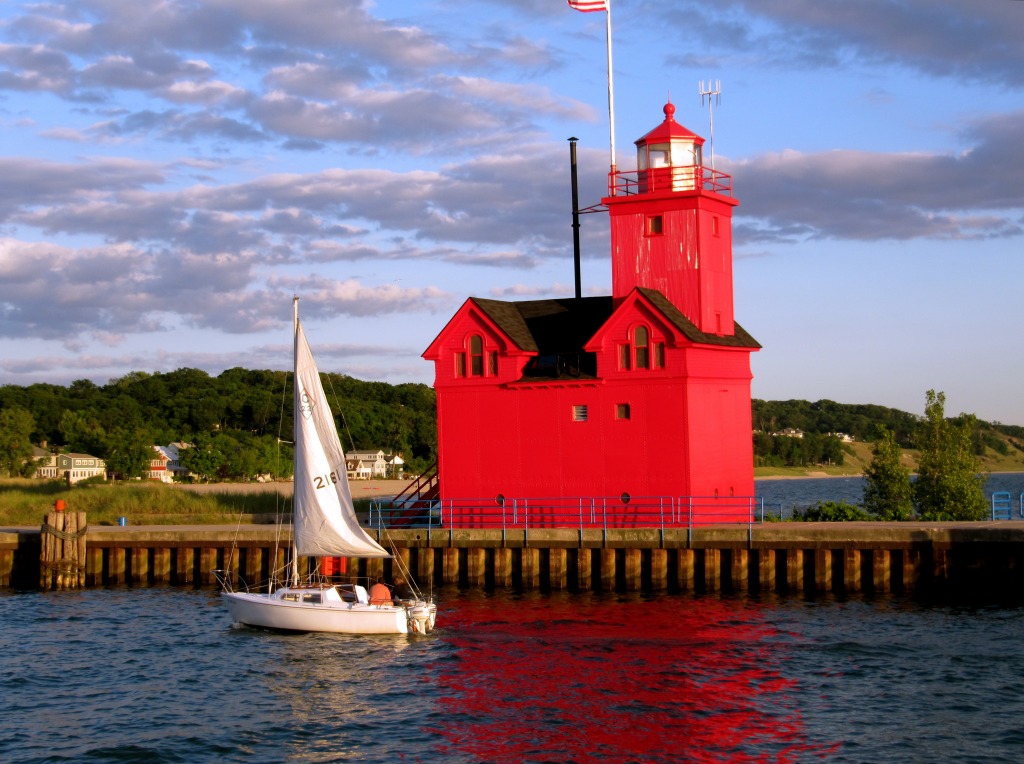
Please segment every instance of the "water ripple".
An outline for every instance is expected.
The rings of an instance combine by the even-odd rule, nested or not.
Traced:
[[[1024,702],[1019,687],[1024,661],[1017,644],[1024,629],[1024,609],[931,606],[905,599],[796,600],[681,596],[553,595],[443,591],[442,627],[426,638],[319,635],[285,636],[233,627],[213,592],[156,588],[0,595],[0,691],[10,712],[0,715],[0,760],[7,762],[289,762],[439,760],[458,762],[585,761],[944,761],[1015,762],[1024,758]]]

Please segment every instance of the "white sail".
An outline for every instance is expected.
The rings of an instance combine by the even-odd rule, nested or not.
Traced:
[[[308,556],[389,557],[389,553],[371,538],[358,524],[348,484],[345,457],[340,444],[334,420],[321,383],[318,370],[300,324],[296,322],[295,336],[294,403],[295,426],[294,489],[294,542],[298,555]]]

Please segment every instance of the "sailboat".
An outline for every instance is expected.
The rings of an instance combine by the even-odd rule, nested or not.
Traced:
[[[345,457],[314,359],[299,320],[297,296],[293,301],[294,355],[294,478],[292,563],[288,584],[277,586],[273,577],[265,592],[234,591],[226,571],[215,571],[223,587],[221,596],[235,623],[278,631],[362,634],[426,634],[434,628],[437,606],[419,592],[405,570],[412,596],[401,600],[394,598],[371,600],[366,587],[356,583],[334,584],[322,578],[301,581],[298,572],[298,557],[337,557],[384,558],[393,557],[358,524],[347,476]]]

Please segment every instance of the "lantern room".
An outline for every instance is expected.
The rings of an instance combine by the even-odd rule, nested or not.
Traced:
[[[666,118],[660,125],[635,142],[637,149],[637,166],[640,193],[693,190],[698,188],[703,173],[702,158],[704,139],[674,120],[675,107],[670,101],[662,108]]]

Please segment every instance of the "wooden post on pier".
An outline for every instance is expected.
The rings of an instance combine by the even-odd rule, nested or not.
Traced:
[[[695,551],[691,548],[678,549],[677,556],[677,585],[681,591],[691,591],[694,589],[695,577]]]
[[[86,560],[86,535],[87,529],[86,512],[66,512],[64,500],[56,500],[53,511],[47,514],[41,527],[40,573],[40,589],[47,590],[54,588],[58,590],[80,588],[85,586]]]
[[[668,550],[662,548],[651,550],[651,589],[655,591],[665,591],[668,587]]]
[[[568,554],[566,549],[562,548],[554,548],[549,550],[548,581],[549,587],[554,590],[563,590],[567,588],[568,584]]]
[[[733,592],[743,592],[748,589],[749,579],[749,559],[748,550],[740,548],[735,548],[731,550],[731,570],[730,574],[732,587]]]
[[[833,574],[832,567],[832,550],[819,548],[814,551],[814,569],[815,591],[821,592],[830,591],[833,587],[832,578]]]
[[[720,590],[721,554],[721,550],[713,548],[707,548],[703,550],[704,558],[704,587],[706,592],[714,592]]]

